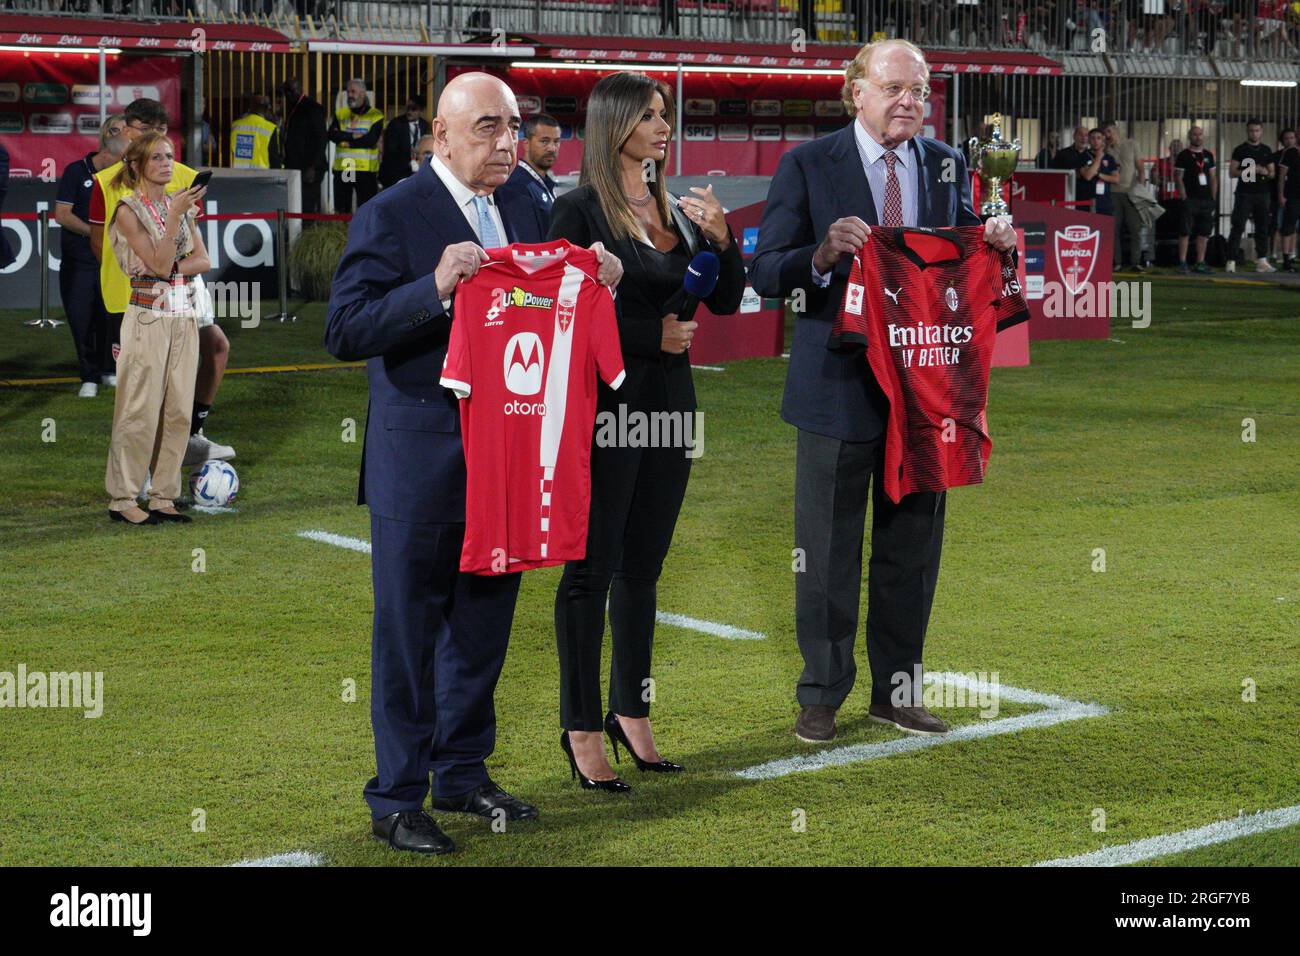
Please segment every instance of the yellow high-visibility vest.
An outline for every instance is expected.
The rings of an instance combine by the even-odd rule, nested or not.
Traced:
[[[269,143],[277,128],[274,123],[258,114],[250,113],[237,120],[231,128],[230,146],[233,168],[247,168],[270,169]]]
[[[100,274],[102,295],[107,312],[124,313],[130,298],[130,280],[122,270],[108,238],[107,231],[120,200],[132,192],[129,188],[113,188],[112,181],[123,165],[121,161],[107,167],[96,174],[104,199],[105,222]],[[191,186],[198,172],[179,162],[175,162],[171,179],[164,190],[169,195]]]
[[[379,167],[379,147],[378,143],[372,148],[360,148],[343,143],[337,145],[332,168],[336,173],[349,169],[359,172],[377,172]],[[350,107],[346,106],[336,110],[335,116],[340,129],[347,135],[354,132],[367,133],[373,127],[384,120],[384,114],[373,107],[367,112],[359,116],[352,111]]]

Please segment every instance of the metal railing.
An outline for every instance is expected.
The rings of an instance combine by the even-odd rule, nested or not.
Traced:
[[[1292,63],[1300,53],[1300,17],[1293,4],[1276,0],[1137,0],[769,0],[342,0],[0,0],[0,10],[110,17],[216,20],[247,19],[283,27],[296,34],[356,38],[400,35],[453,43],[494,33],[531,35],[552,34],[610,40],[622,37],[774,43],[859,43],[878,36],[903,36],[931,49],[1003,49],[1045,53],[1155,53],[1173,56],[1213,53],[1222,58]]]

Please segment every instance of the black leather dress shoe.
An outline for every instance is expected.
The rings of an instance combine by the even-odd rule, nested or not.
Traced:
[[[449,812],[467,813],[493,819],[498,810],[503,810],[507,820],[512,822],[537,818],[539,814],[537,808],[511,795],[492,782],[464,794],[452,797],[431,797],[431,809]]]
[[[372,833],[375,838],[386,842],[392,849],[429,854],[443,854],[453,852],[456,848],[454,842],[441,830],[423,809],[398,811],[372,822]]]

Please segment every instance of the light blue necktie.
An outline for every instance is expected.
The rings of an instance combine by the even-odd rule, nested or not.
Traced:
[[[486,197],[476,195],[472,198],[478,212],[479,234],[483,249],[493,249],[498,248],[502,245],[495,226],[489,212],[489,205]]]

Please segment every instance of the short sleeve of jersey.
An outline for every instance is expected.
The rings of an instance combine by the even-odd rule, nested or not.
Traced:
[[[1016,267],[1011,262],[1009,256],[997,254],[998,265],[991,270],[993,280],[997,318],[996,331],[1000,332],[1007,328],[1028,320],[1030,315],[1024,299]]]
[[[592,347],[597,369],[602,380],[613,389],[618,389],[624,381],[625,373],[612,293],[608,287],[596,286],[591,332]]]
[[[442,386],[453,391],[458,399],[467,398],[471,393],[472,367],[468,324],[463,315],[457,320],[453,320],[440,381]]]
[[[104,196],[101,184],[95,177],[89,209],[89,221],[94,224],[104,224],[105,220],[105,207]]]

